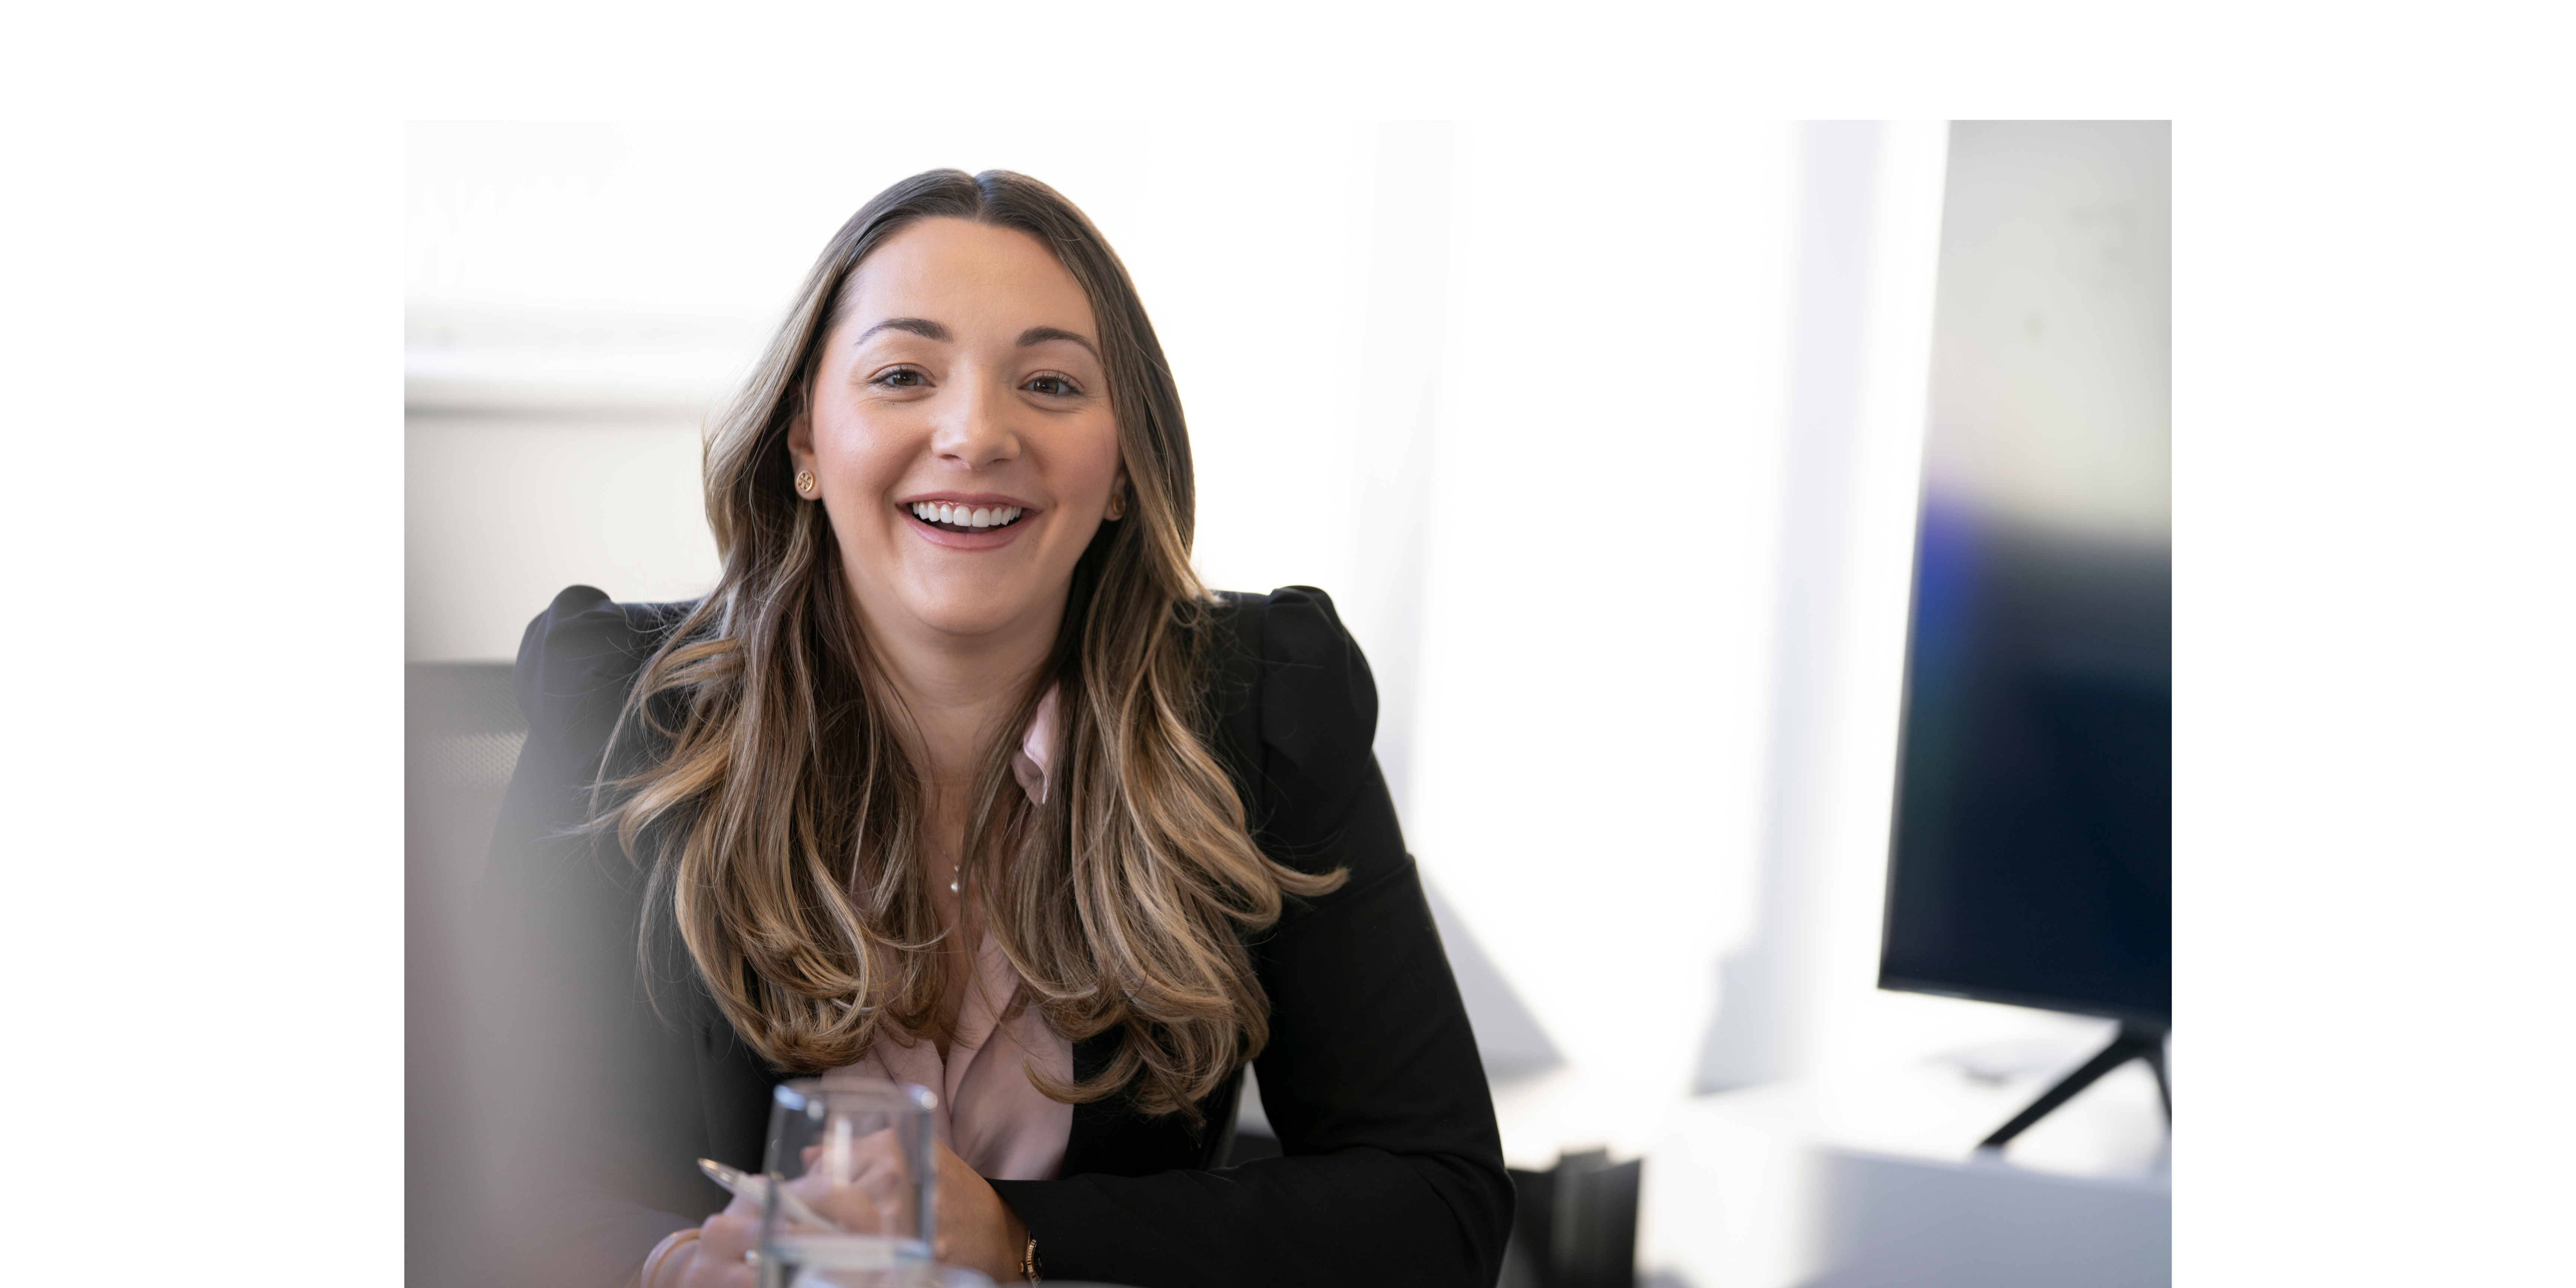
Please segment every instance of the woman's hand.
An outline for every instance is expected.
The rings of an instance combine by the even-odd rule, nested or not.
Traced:
[[[760,1207],[738,1196],[722,1211],[703,1222],[699,1239],[672,1253],[677,1265],[664,1265],[656,1276],[664,1286],[675,1285],[679,1288],[754,1288],[758,1276],[744,1254],[757,1246],[761,1223]]]
[[[1021,1278],[1022,1254],[1028,1237],[1025,1225],[991,1185],[942,1141],[935,1141],[938,1192],[936,1260],[974,1268],[1003,1285]]]

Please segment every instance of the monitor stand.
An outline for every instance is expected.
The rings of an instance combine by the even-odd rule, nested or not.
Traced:
[[[2069,1074],[2006,1124],[1980,1143],[1979,1149],[1998,1149],[2110,1071],[2133,1059],[2142,1059],[2153,1069],[2168,1123],[2171,1119],[2171,1096],[2165,1057],[2166,1028],[2124,1022],[2113,1041],[2084,1065]]]

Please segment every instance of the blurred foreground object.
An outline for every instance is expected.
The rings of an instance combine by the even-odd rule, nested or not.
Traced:
[[[2170,133],[2165,123],[1958,123],[1951,136],[1937,294],[1931,406],[1917,547],[1897,799],[1879,982],[1884,987],[2108,1017],[2122,1025],[2113,1044],[1984,1141],[1997,1148],[2114,1066],[2144,1058],[2162,1084],[2171,981]]]
[[[475,1288],[493,1281],[482,1255],[490,1115],[479,1113],[472,1088],[476,1061],[469,1036],[479,1031],[470,949],[464,933],[467,905],[483,867],[503,797],[527,729],[511,687],[510,663],[412,663],[405,667],[406,709],[406,1282],[416,1288]]]

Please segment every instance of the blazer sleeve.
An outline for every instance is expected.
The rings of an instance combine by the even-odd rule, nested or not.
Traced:
[[[686,985],[649,997],[636,950],[644,877],[611,840],[582,833],[606,749],[636,675],[657,640],[652,609],[614,604],[599,590],[578,586],[565,590],[526,630],[513,681],[529,730],[503,804],[476,909],[481,978],[477,1096],[497,1130],[491,1224],[506,1281],[574,1288],[606,1288],[629,1279],[657,1240],[723,1206],[725,1195],[688,1165],[708,1150],[692,1036],[699,1024]]]
[[[1264,851],[1300,870],[1348,872],[1339,890],[1293,906],[1252,948],[1271,1007],[1269,1043],[1255,1061],[1266,1111],[1285,1155],[1224,1169],[1128,1177],[1097,1175],[995,1185],[1031,1229],[1050,1277],[1106,1280],[1148,1288],[1170,1285],[1450,1284],[1486,1288],[1498,1279],[1514,1198],[1476,1045],[1372,748],[1377,696],[1365,661],[1322,591],[1296,586],[1241,605],[1258,659],[1258,747],[1244,788]]]

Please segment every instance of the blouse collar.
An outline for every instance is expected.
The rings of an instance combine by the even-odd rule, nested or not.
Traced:
[[[1041,806],[1047,802],[1051,787],[1051,762],[1058,731],[1060,685],[1051,685],[1042,699],[1013,762],[1014,775],[1032,802]]]

